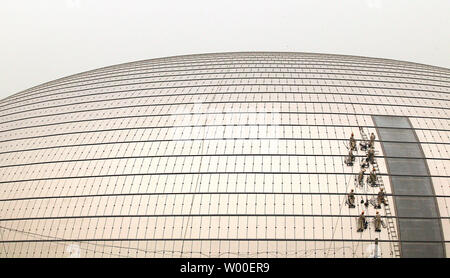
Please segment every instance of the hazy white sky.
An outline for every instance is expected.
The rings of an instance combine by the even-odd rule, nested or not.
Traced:
[[[1,0],[0,8],[0,99],[33,86],[62,77],[84,71],[125,62],[176,55],[215,52],[252,51],[287,51],[344,54],[396,59],[428,64],[450,68],[450,0],[362,0],[298,1],[190,0],[178,1],[98,0]]]

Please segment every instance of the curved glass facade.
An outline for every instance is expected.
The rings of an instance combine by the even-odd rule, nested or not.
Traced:
[[[0,101],[0,257],[340,257],[393,257],[430,256],[448,256],[450,245],[449,130],[450,69],[391,60],[350,56],[298,53],[260,53],[256,52],[191,55],[141,61],[97,69],[49,82],[18,93]],[[370,186],[364,177],[362,186],[356,184],[361,162],[367,153],[359,148],[359,141],[372,133],[376,136],[374,143],[377,180],[376,186]],[[356,136],[357,148],[353,167],[345,164],[351,132]],[[368,228],[358,233],[358,217],[363,210],[368,221]],[[375,208],[380,187],[386,192],[387,205]],[[378,210],[385,225],[376,233],[373,218]],[[348,208],[347,195],[352,188],[355,193],[355,208]],[[433,227],[433,234],[425,233],[424,227]]]

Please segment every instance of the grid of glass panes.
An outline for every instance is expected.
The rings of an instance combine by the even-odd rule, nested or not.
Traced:
[[[396,61],[345,56],[290,53],[233,53],[185,56],[128,63],[75,75],[35,87],[0,101],[0,257],[56,257],[73,255],[103,257],[204,257],[362,257],[370,255],[375,237],[380,239],[382,257],[393,257],[391,236],[386,229],[376,234],[372,226],[363,233],[356,233],[356,218],[363,209],[372,217],[376,209],[366,209],[358,200],[376,195],[378,188],[355,188],[354,178],[360,168],[344,166],[343,161],[348,152],[346,146],[350,132],[360,138],[358,127],[363,127],[367,133],[376,132],[370,115],[408,115],[422,145],[434,184],[446,241],[450,230],[448,203],[449,96],[450,70]],[[379,141],[374,146],[380,151],[379,166],[387,192],[391,193],[390,182]],[[345,195],[352,188],[357,190],[357,207],[351,210],[345,204]]]

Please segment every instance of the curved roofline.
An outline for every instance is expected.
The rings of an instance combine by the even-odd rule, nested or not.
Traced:
[[[322,53],[316,52],[308,52],[276,51],[233,51],[231,52],[210,52],[204,53],[186,54],[154,58],[137,60],[128,62],[120,63],[93,69],[76,73],[49,81],[39,84],[21,91],[15,93],[11,95],[0,100],[1,101],[6,100],[18,94],[23,93],[29,90],[35,89],[67,78],[74,77],[78,75],[85,74],[94,71],[105,69],[112,67],[155,60],[153,61],[168,59],[185,57],[229,54],[294,54],[320,55],[327,56],[343,57],[354,58],[361,58],[377,60],[382,61],[386,61],[411,64],[423,66],[430,68],[441,69],[446,71],[450,71],[450,69],[443,67],[420,63],[408,61],[391,59],[389,58],[383,58],[367,56],[363,56],[343,54]]]
[[[445,70],[450,72],[450,68],[448,68],[426,64],[408,61],[403,60],[399,60],[388,58],[384,58],[368,56],[353,55],[345,54],[322,53],[318,52],[303,52],[281,51],[234,51],[230,52],[211,52],[203,53],[185,54],[170,56],[155,58],[145,59],[122,63],[117,64],[103,67],[94,70],[102,69],[114,66],[123,65],[153,60],[162,60],[172,58],[177,58],[195,56],[217,55],[222,54],[275,54],[302,54],[313,55],[334,56],[338,57],[359,58],[363,58],[384,61],[388,61],[400,63],[407,63],[412,64]],[[85,72],[92,71],[90,70]]]

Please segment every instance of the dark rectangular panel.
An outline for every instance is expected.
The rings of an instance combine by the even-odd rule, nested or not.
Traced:
[[[395,184],[395,194],[402,195],[433,195],[433,191],[431,189],[431,180],[427,177],[421,177],[399,176],[392,176],[391,178],[392,184]]]
[[[385,128],[379,128],[378,130],[379,136],[381,139],[382,137],[384,141],[390,141],[409,142],[415,142],[416,140],[414,134],[411,130],[405,129]]]
[[[384,116],[373,116],[374,120],[377,127],[395,127],[406,128],[410,128],[410,125],[406,117],[385,116]]]
[[[436,217],[438,216],[436,212],[436,206],[433,197],[396,197],[397,213],[400,215],[413,215],[419,217]]]
[[[393,158],[389,158],[387,159],[389,166],[390,174],[395,175],[422,175],[427,176],[428,174],[427,168],[423,159],[413,159]],[[390,154],[386,151],[385,155],[390,157]]]
[[[396,157],[413,157],[417,158],[422,156],[422,152],[420,148],[417,143],[391,143],[387,142],[389,143],[383,143],[386,153],[389,153],[389,156]]]
[[[405,258],[440,258],[444,257],[443,249],[441,244],[439,243],[403,243],[402,246],[402,257]]]
[[[423,241],[442,241],[441,237],[440,228],[438,221],[438,219],[399,219],[399,223],[401,238],[402,240]]]

